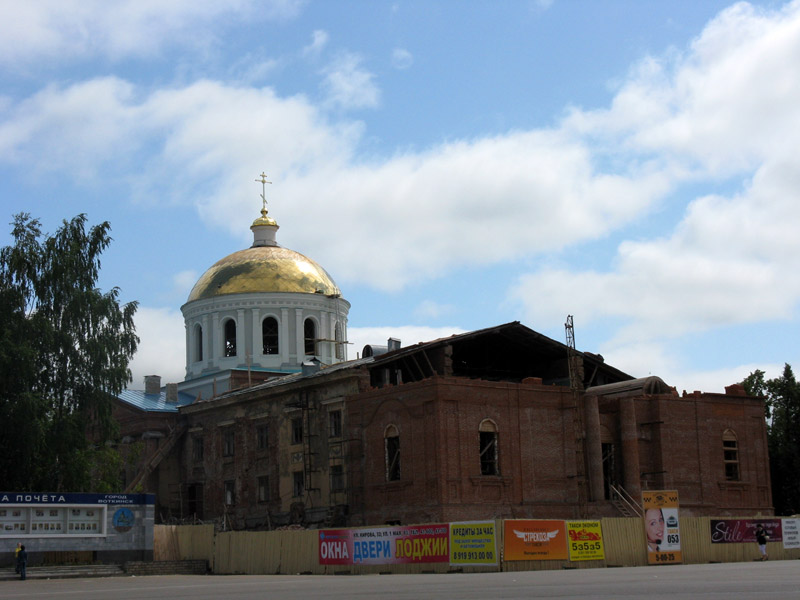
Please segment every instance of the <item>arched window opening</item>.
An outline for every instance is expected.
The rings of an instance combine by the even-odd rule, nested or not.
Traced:
[[[232,319],[228,319],[224,325],[224,357],[232,357],[237,355],[236,340],[236,322]]]
[[[203,330],[201,325],[197,324],[194,328],[194,346],[195,350],[194,355],[195,362],[199,362],[203,360]]]
[[[400,463],[400,441],[398,429],[393,425],[389,425],[386,429],[384,437],[385,449],[386,481],[399,481],[401,476]]]
[[[482,421],[479,427],[479,451],[481,475],[499,475],[498,437],[497,426],[493,421],[487,419]]]
[[[305,356],[317,356],[317,341],[316,324],[311,318],[305,320],[304,325]]]
[[[722,438],[725,473],[726,480],[732,481],[736,481],[740,480],[740,476],[738,450],[738,440],[734,431],[728,429],[723,434]]]
[[[268,317],[262,321],[262,330],[263,352],[264,355],[272,355],[279,354],[279,346],[278,323],[276,319],[272,317]]]

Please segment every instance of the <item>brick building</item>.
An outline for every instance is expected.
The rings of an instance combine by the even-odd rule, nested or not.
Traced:
[[[516,322],[402,348],[395,339],[380,347],[365,346],[362,359],[346,360],[348,304],[331,277],[313,260],[276,244],[277,223],[267,214],[263,192],[261,216],[252,223],[253,245],[217,261],[198,281],[182,309],[186,327],[186,378],[162,389],[159,378],[151,376],[144,391],[127,390],[114,400],[127,462],[126,490],[156,493],[156,519],[224,519],[233,527],[271,527],[291,522],[310,524],[379,524],[495,518],[613,516],[627,513],[645,489],[677,489],[688,515],[772,514],[763,402],[731,385],[724,394],[678,393],[655,376],[637,380],[605,363],[602,357],[554,341]]]
[[[181,437],[150,475],[153,484],[172,491],[160,509],[177,518],[226,519],[231,528],[272,527],[292,522],[307,524],[381,524],[503,518],[611,516],[626,514],[625,497],[637,502],[642,489],[677,489],[686,515],[740,515],[772,513],[763,403],[731,385],[724,394],[678,393],[656,377],[633,379],[590,353],[577,353],[582,390],[569,386],[568,348],[515,322],[321,368],[309,365],[306,371],[175,407],[169,429]]]

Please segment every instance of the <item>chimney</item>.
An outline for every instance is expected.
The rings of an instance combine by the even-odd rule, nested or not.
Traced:
[[[304,362],[303,362],[301,366],[303,376],[307,376],[316,373],[320,370],[321,364],[319,360],[315,358]]]
[[[167,383],[166,386],[166,401],[170,403],[177,403],[178,399],[178,387],[177,383]]]
[[[389,352],[393,351],[398,350],[401,348],[401,341],[400,339],[392,338],[388,338],[387,347],[388,345],[388,350]]]
[[[161,377],[158,375],[149,375],[145,377],[145,394],[160,394],[161,382]]]

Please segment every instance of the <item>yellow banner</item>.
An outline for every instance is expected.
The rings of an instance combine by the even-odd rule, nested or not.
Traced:
[[[569,561],[594,560],[601,560],[605,559],[601,525],[601,521],[567,521],[567,530],[569,557]]]
[[[482,521],[478,522],[459,522],[450,524],[450,565],[496,565],[498,561],[495,521]]]
[[[643,491],[644,524],[649,564],[673,564],[682,562],[678,513],[678,492],[674,490],[662,490],[660,491]]]

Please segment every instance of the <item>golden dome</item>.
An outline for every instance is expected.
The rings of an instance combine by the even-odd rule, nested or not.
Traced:
[[[207,270],[196,283],[190,294],[187,302],[231,294],[244,293],[279,292],[322,294],[327,295],[340,294],[340,290],[325,270],[314,261],[295,251],[277,246],[255,246],[231,254],[220,260]]]
[[[254,220],[251,227],[266,226],[270,226],[277,227],[277,223],[273,218],[268,216],[268,211],[264,208],[262,208],[261,213],[261,217]]]

